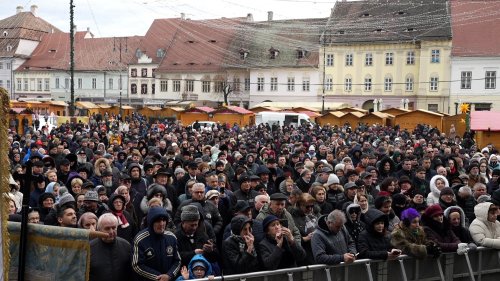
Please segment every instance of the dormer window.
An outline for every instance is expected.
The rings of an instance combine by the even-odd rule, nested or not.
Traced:
[[[56,51],[56,49],[51,49],[50,48],[49,53],[55,53]]]
[[[345,31],[344,30],[340,30],[339,29],[338,34],[342,34],[341,35],[345,34]]]
[[[139,48],[137,49],[136,50],[135,54],[137,58],[140,58],[143,54],[143,53]]]
[[[160,48],[160,49],[157,50],[157,57],[160,58],[164,57],[165,53],[165,50],[164,50]]]
[[[413,32],[416,30],[413,28],[408,28],[404,31],[407,32]]]
[[[369,17],[372,15],[368,13],[363,13],[360,17]]]
[[[216,43],[218,41],[212,39],[212,40],[207,41],[211,43]]]
[[[376,33],[381,33],[385,31],[382,29],[377,29],[373,31]]]
[[[395,13],[395,15],[402,16],[402,15],[406,15],[407,13],[403,11],[399,11]]]
[[[298,49],[297,52],[297,58],[300,59],[305,58],[306,56],[306,51],[302,49]]]
[[[188,40],[187,43],[188,43],[192,44],[196,42],[193,40]]]
[[[3,34],[4,37],[7,37],[8,36],[8,32],[6,31],[4,31]]]
[[[7,45],[6,50],[8,52],[12,51],[12,47],[9,43],[9,45]]]
[[[244,49],[240,49],[239,53],[240,55],[240,59],[242,59],[243,60],[247,58],[249,53],[248,50]]]
[[[272,47],[269,51],[270,53],[270,59],[276,59],[279,55],[280,50],[279,52],[279,50]]]

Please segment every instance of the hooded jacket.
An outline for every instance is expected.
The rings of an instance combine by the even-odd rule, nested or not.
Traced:
[[[180,269],[181,261],[177,245],[177,238],[169,231],[159,234],[155,233],[153,227],[153,223],[158,219],[162,217],[168,218],[167,212],[162,208],[153,208],[149,210],[147,217],[148,221],[148,227],[137,234],[134,240],[132,255],[132,267],[136,275],[136,280],[142,281],[145,280],[157,280],[158,275],[165,274],[169,274],[171,281],[177,275]]]
[[[123,196],[113,193],[109,199],[107,204],[110,211],[118,218],[119,224],[117,227],[117,236],[122,238],[126,240],[130,243],[134,243],[133,242],[134,237],[137,232],[137,226],[133,218],[127,210],[126,212],[125,202],[123,205],[122,213],[127,221],[127,223],[122,222],[118,215],[119,215],[114,206],[113,202],[118,199],[121,199],[124,203],[125,199]]]
[[[450,212],[451,213],[457,211],[461,214],[460,215],[461,222],[459,226],[451,226],[451,229],[460,241],[464,243],[474,243],[469,230],[466,225],[465,218],[465,214],[463,210],[458,206],[452,206],[445,209],[444,214],[445,219],[449,221]]]
[[[355,243],[351,238],[346,228],[342,227],[338,233],[332,233],[329,229],[326,222],[328,215],[323,215],[318,220],[317,228],[312,236],[311,243],[312,250],[315,262],[321,264],[334,265],[344,261],[343,255],[346,253],[356,254],[356,250]]]
[[[208,276],[213,274],[211,264],[200,254],[196,254],[191,260],[188,265],[189,279],[196,279],[196,278],[193,272],[193,265],[198,262],[202,262],[205,266],[206,269],[204,278]],[[177,281],[186,280],[182,275],[175,280]]]
[[[458,245],[461,241],[457,238],[451,229],[449,224],[447,220],[442,223],[436,221],[432,218],[425,214],[422,215],[422,220],[424,224],[424,230],[426,234],[427,239],[433,241],[440,246],[443,252],[454,252],[458,249]]]
[[[475,206],[474,211],[476,218],[470,225],[469,229],[472,237],[475,243],[481,246],[497,249],[500,249],[500,222],[496,219],[494,223],[487,220],[489,208],[493,204],[489,202],[484,202],[486,203],[481,203]]]
[[[440,191],[436,186],[436,179],[440,179],[444,180],[445,184],[445,187],[449,187],[449,185],[448,181],[445,176],[439,175],[433,176],[429,184],[431,192],[428,195],[426,200],[428,205],[438,204],[439,202],[440,195]]]
[[[265,204],[261,209],[259,213],[259,215],[257,215],[256,220],[262,221],[269,215],[274,215],[280,219],[286,219],[288,222],[288,227],[291,231],[295,241],[300,244],[302,238],[299,230],[296,226],[292,216],[286,209],[283,209],[283,212],[281,216],[279,216],[271,212],[271,209],[269,208],[269,204]]]
[[[224,261],[224,273],[225,275],[246,273],[259,271],[260,270],[258,258],[256,250],[259,242],[254,237],[254,250],[252,253],[248,253],[248,248],[245,241],[239,234],[246,223],[251,222],[251,220],[241,215],[240,218],[232,220],[230,224],[232,235],[223,241],[222,245],[222,249]]]
[[[306,257],[306,253],[299,242],[297,243],[294,238],[294,244],[289,243],[286,237],[283,237],[282,247],[277,247],[277,241],[272,237],[266,235],[264,239],[257,245],[258,253],[259,256],[265,269],[269,270],[273,270],[287,268],[292,268],[296,267],[298,262],[302,261]]]
[[[390,233],[387,231],[388,223],[388,219],[386,215],[377,209],[372,208],[367,211],[364,215],[364,220],[366,224],[366,229],[361,232],[358,239],[358,244],[359,258],[365,258],[379,260],[387,260],[388,256],[388,252],[393,248],[390,241],[391,237]],[[376,232],[374,229],[374,223],[381,220],[384,221],[385,229],[382,233]]]

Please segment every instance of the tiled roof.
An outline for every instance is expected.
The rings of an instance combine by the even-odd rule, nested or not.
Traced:
[[[245,23],[237,33],[234,40],[231,44],[230,49],[231,55],[226,58],[226,66],[232,68],[258,68],[281,67],[302,67],[306,66],[317,67],[319,62],[318,59],[319,41],[321,30],[327,22],[327,18],[319,18],[315,19],[299,19]],[[280,52],[273,59],[272,51]],[[299,51],[303,52],[303,58],[298,57]],[[246,58],[242,59],[240,55],[247,53]]]
[[[61,32],[59,29],[39,17],[34,16],[31,12],[21,12],[7,18],[0,20],[0,57],[2,56],[11,57],[15,55],[20,39],[36,41],[40,41],[44,34],[56,32]],[[8,45],[12,46],[12,51],[8,52],[6,50]],[[4,36],[4,32],[8,32],[6,36]]]
[[[330,21],[326,29],[324,41],[328,43],[377,42],[398,41],[419,41],[423,39],[447,39],[451,38],[451,31],[449,14],[446,0],[426,0],[414,1],[410,0],[390,1],[379,1],[371,0],[369,1],[337,1],[330,17]]]
[[[120,53],[118,49],[113,50],[116,44],[116,38],[85,38],[86,32],[77,32],[75,35],[75,70],[80,71],[84,70],[117,71],[121,69],[126,71],[126,65],[135,55],[135,50],[138,46],[142,37],[136,36],[127,38],[128,50],[126,53],[122,48],[122,64],[119,63],[120,59]],[[21,71],[41,69],[50,70],[69,70],[70,54],[70,38],[69,33],[58,32],[58,33],[44,35],[41,42],[32,54],[31,58],[18,68],[17,71]]]
[[[237,113],[242,114],[253,114],[253,112],[241,107],[237,106],[227,106],[227,110],[228,109]]]
[[[169,20],[168,28],[174,29],[174,33],[173,38],[166,49],[166,55],[158,68],[158,72],[176,73],[203,72],[215,72],[223,70],[223,61],[229,54],[227,50],[230,43],[233,39],[235,33],[245,18],[223,18],[221,19],[199,20]]]
[[[452,25],[453,30],[452,49],[452,56],[466,57],[471,56],[479,57],[500,56],[500,17],[499,13],[500,9],[500,1],[487,1],[453,0],[451,3]]]
[[[215,111],[216,110],[210,107],[204,106],[200,106],[202,107],[197,107],[193,108],[196,109],[196,110],[208,113]]]

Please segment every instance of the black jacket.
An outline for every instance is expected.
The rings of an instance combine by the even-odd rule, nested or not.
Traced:
[[[290,245],[285,236],[283,239],[282,248],[278,247],[275,239],[270,237],[266,235],[266,236],[258,245],[258,254],[261,260],[263,267],[268,270],[271,270],[287,268],[292,268],[297,266],[297,261],[301,261],[306,257],[306,253],[300,244],[295,243],[292,245]]]
[[[117,237],[115,241],[111,243],[105,243],[99,238],[95,239],[90,242],[90,271],[89,280],[96,281],[116,281],[127,280],[131,275],[131,262],[130,258],[131,246],[129,242],[119,237]]]
[[[254,239],[254,250],[251,254],[247,252],[247,248],[246,244],[243,239],[239,236],[231,236],[222,243],[222,248],[224,263],[224,275],[239,274],[259,271],[260,269],[259,261],[257,255],[256,248],[258,244]]]
[[[387,231],[387,224],[388,226],[387,216],[377,209],[372,208],[367,211],[364,215],[364,219],[366,224],[366,229],[359,234],[358,240],[358,244],[359,258],[363,258],[379,260],[386,260],[388,257],[388,253],[392,248],[390,235]],[[374,222],[378,221],[383,220],[386,225],[385,229],[383,233],[379,233],[374,230]]]

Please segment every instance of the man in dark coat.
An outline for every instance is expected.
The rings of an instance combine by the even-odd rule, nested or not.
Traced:
[[[131,245],[124,239],[117,236],[118,219],[110,213],[106,213],[99,218],[97,225],[97,231],[106,232],[109,236],[105,238],[99,238],[93,239],[90,243],[90,276],[89,280],[96,281],[118,281],[128,279],[131,273],[130,258]]]

